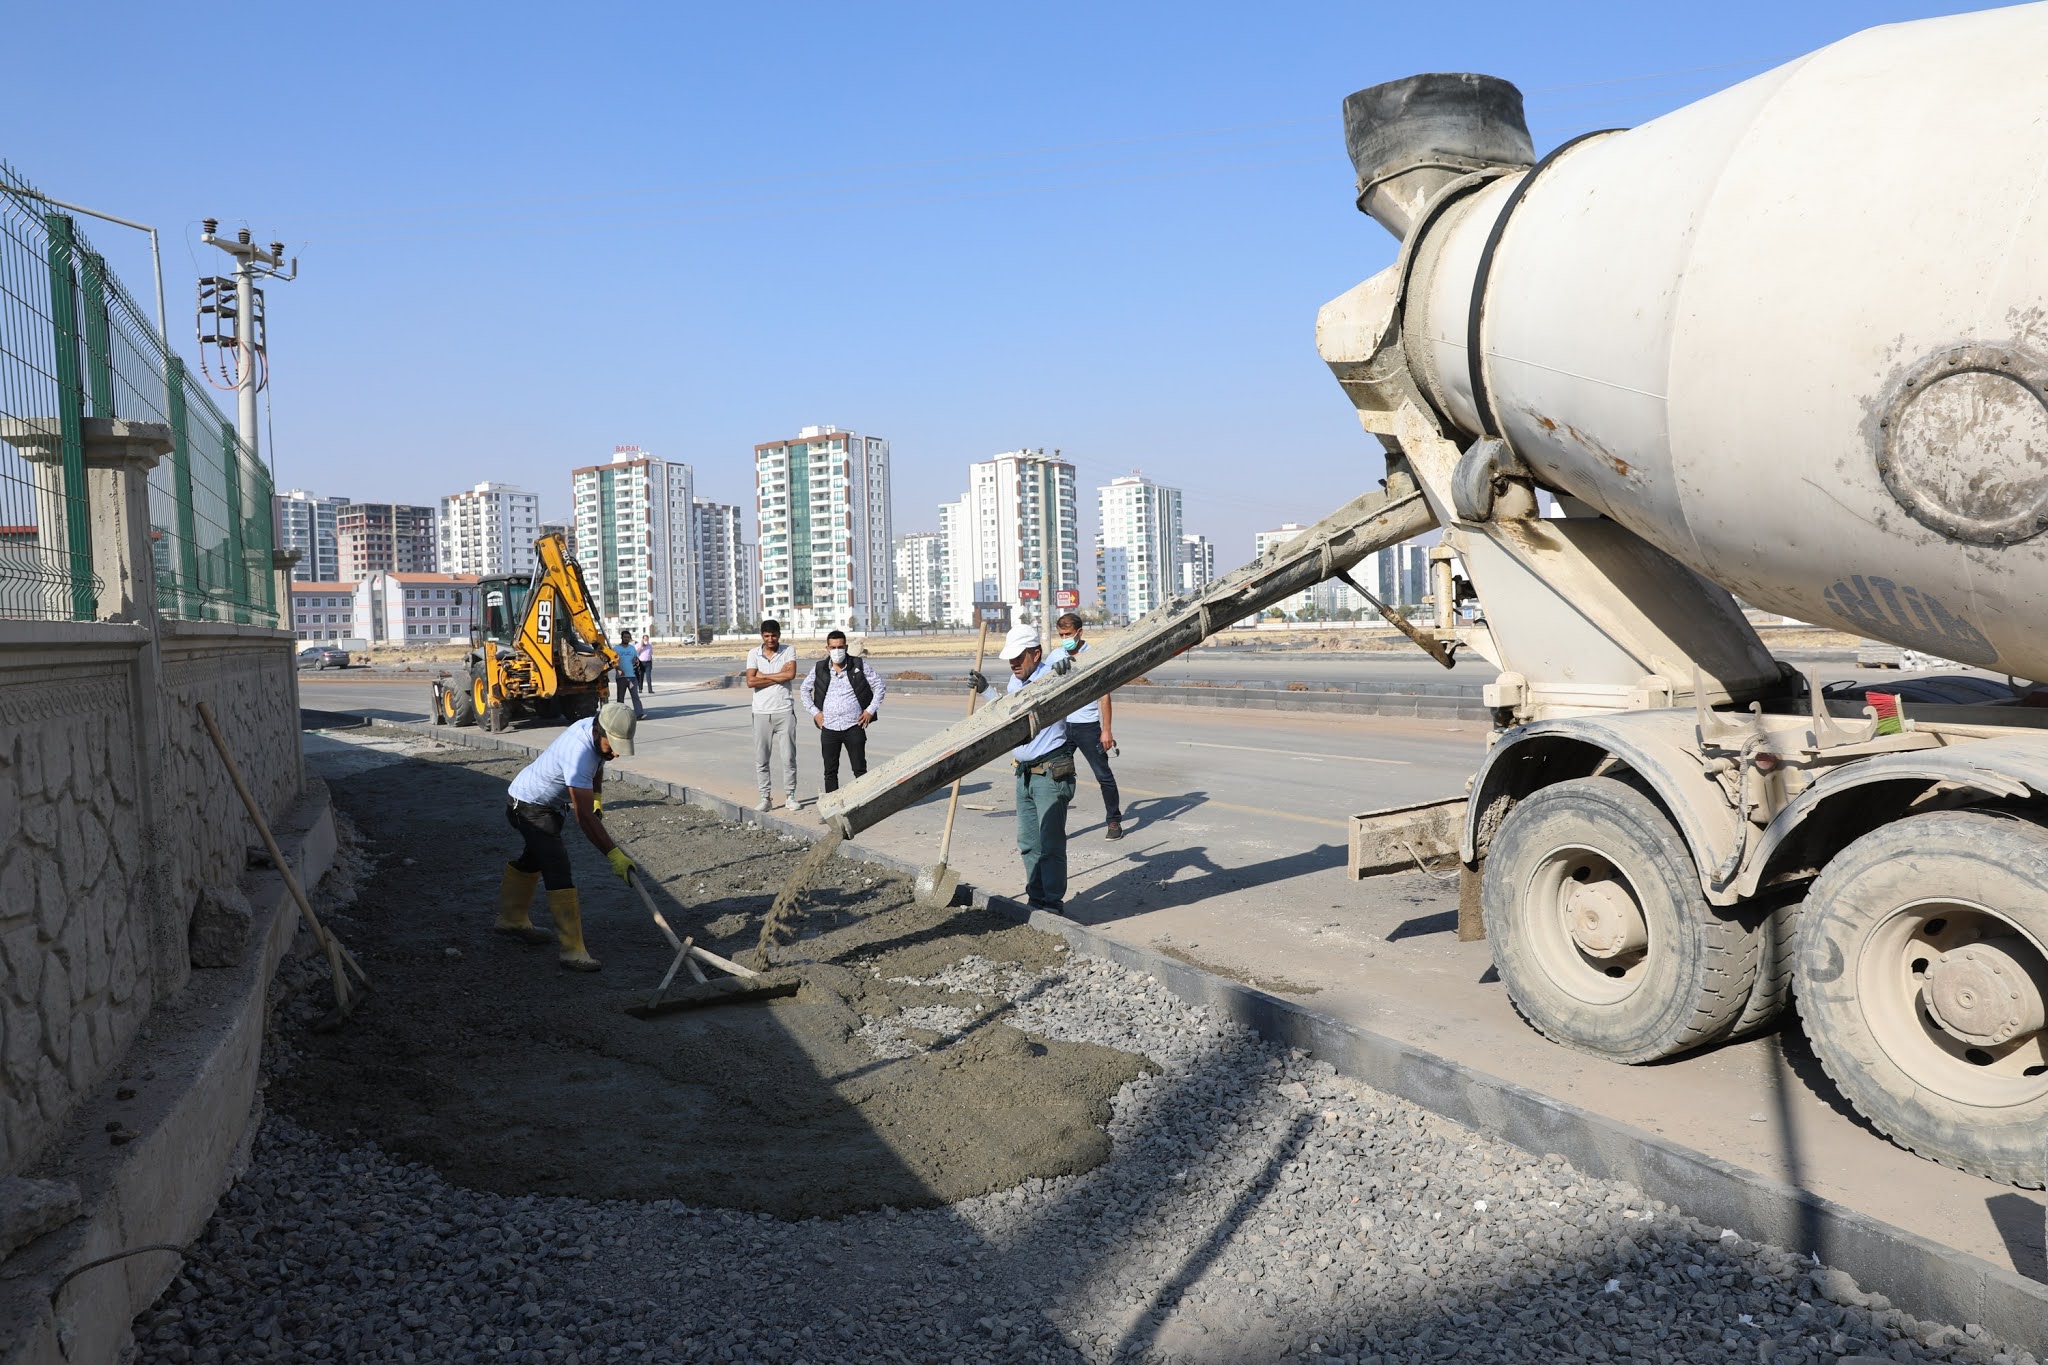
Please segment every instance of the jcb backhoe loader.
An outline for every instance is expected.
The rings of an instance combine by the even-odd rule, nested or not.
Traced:
[[[498,732],[523,715],[571,721],[594,715],[605,699],[605,675],[620,663],[594,613],[579,565],[568,558],[562,536],[548,533],[535,542],[539,566],[530,576],[502,575],[481,579],[477,596],[482,620],[473,622],[465,682],[434,682],[433,713],[437,724],[475,725]]]

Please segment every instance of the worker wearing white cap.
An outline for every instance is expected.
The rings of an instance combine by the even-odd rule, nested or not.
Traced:
[[[602,705],[596,716],[577,721],[512,780],[508,793],[507,819],[523,840],[521,855],[507,864],[500,888],[496,931],[532,943],[558,942],[560,965],[571,970],[594,972],[602,965],[587,950],[581,930],[580,903],[561,829],[570,815],[622,880],[629,880],[634,865],[610,837],[602,821],[602,781],[607,760],[633,757],[636,717],[631,706],[616,702]],[[532,924],[529,909],[535,886],[545,878],[549,909],[557,931],[552,935]]]
[[[1066,891],[1066,816],[1076,787],[1074,753],[1063,719],[1046,724],[1014,751],[1018,840],[1027,875],[1026,898],[1031,907],[1059,913]],[[1015,692],[1049,674],[1063,674],[1073,666],[1067,654],[1049,663],[1045,660],[1036,627],[1021,624],[1009,632],[998,656],[1010,666],[1012,675],[1007,691]],[[988,682],[978,671],[969,675],[976,692],[986,692]]]

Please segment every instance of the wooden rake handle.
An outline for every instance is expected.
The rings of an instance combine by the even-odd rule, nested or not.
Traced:
[[[297,907],[329,961],[338,1010],[344,1017],[351,1013],[354,1002],[347,978],[350,970],[365,988],[370,986],[369,978],[351,952],[320,923],[300,882],[277,842],[268,822],[248,786],[208,705],[203,702],[197,704],[198,713],[227,770],[233,784]]]

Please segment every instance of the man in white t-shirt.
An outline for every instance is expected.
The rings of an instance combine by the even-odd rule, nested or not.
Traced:
[[[761,644],[748,653],[744,676],[745,685],[752,690],[752,729],[759,795],[758,810],[769,811],[773,805],[773,758],[780,758],[786,809],[794,811],[801,806],[797,793],[797,765],[794,720],[794,681],[798,667],[794,646],[782,646],[779,622],[770,618],[761,623]]]

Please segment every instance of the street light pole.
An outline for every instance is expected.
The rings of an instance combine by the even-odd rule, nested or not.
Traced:
[[[9,187],[9,192],[19,197],[32,199],[55,207],[147,233],[150,241],[156,296],[156,309],[160,340],[168,354],[169,349],[166,322],[165,299],[158,233],[154,227],[149,225],[62,200],[24,187]]]

